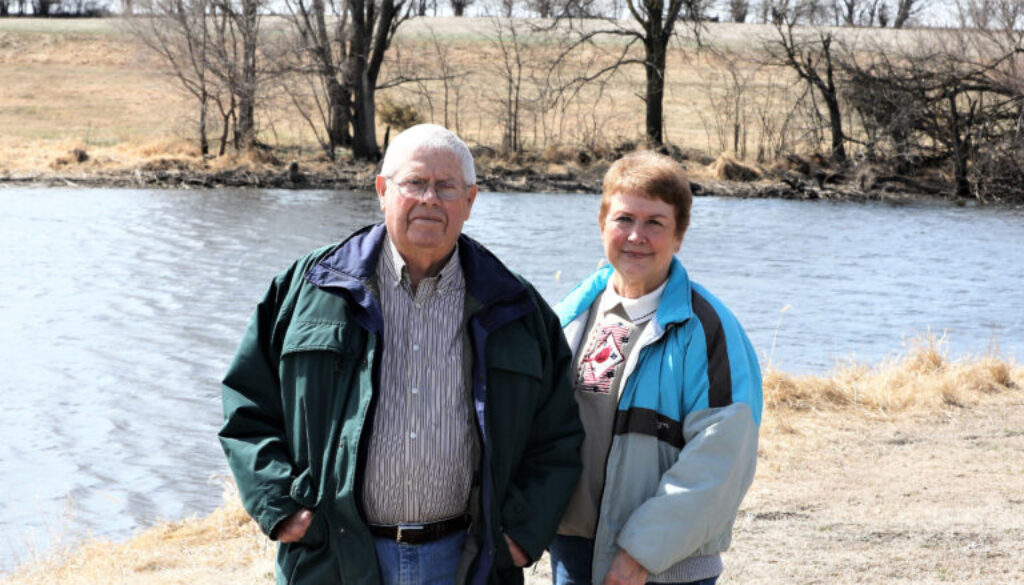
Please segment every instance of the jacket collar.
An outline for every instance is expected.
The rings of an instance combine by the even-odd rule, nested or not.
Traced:
[[[360,229],[330,252],[307,273],[306,277],[311,283],[324,290],[348,295],[369,313],[379,315],[378,303],[367,286],[369,280],[375,277],[377,263],[385,241],[386,226],[382,223]],[[506,301],[517,301],[526,294],[526,286],[500,262],[490,251],[468,236],[461,234],[458,240],[458,253],[465,279],[467,293],[484,308]],[[521,309],[533,310],[534,304],[527,299]]]
[[[690,281],[686,271],[678,258],[673,257],[667,282],[655,318],[659,328],[663,330],[670,324],[686,321],[693,316]],[[606,288],[614,270],[611,265],[605,265],[586,278],[561,301],[554,308],[563,328],[587,312],[597,298]]]

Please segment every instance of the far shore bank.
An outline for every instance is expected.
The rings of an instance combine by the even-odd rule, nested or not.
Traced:
[[[0,188],[16,186],[46,187],[187,189],[248,188],[271,189],[303,189],[355,191],[372,190],[377,164],[357,161],[327,162],[319,160],[272,164],[244,161],[237,164],[212,166],[201,160],[197,161],[166,157],[127,167],[66,162],[55,169],[0,173]],[[694,197],[771,198],[793,200],[884,201],[931,200],[963,205],[977,201],[953,198],[944,184],[901,177],[845,177],[839,174],[798,168],[752,174],[738,180],[731,172],[722,173],[720,159],[708,164],[683,160],[689,171]],[[514,162],[485,159],[477,162],[478,184],[481,191],[539,193],[601,193],[601,179],[611,162],[603,160],[587,163]]]

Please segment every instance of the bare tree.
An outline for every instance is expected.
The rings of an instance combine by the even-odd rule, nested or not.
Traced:
[[[210,71],[223,83],[230,93],[230,106],[225,110],[233,113],[233,142],[235,149],[248,149],[256,144],[256,104],[261,74],[258,61],[258,49],[260,45],[260,27],[262,0],[209,0],[209,11],[213,25],[208,32],[211,40],[207,50]]]
[[[836,24],[849,27],[858,26],[872,26],[876,23],[884,28],[888,22],[888,9],[886,0],[835,0],[834,10]]]
[[[956,0],[956,9],[961,29],[967,29],[971,28],[982,29],[988,29],[992,27],[998,17],[998,13],[1000,0]]]
[[[161,57],[169,72],[186,92],[194,97],[198,104],[197,135],[201,153],[205,155],[209,152],[208,123],[210,103],[220,99],[220,92],[214,81],[209,60],[211,19],[207,15],[209,8],[209,0],[152,0],[143,6],[150,16],[130,19],[126,21],[134,36],[154,52]],[[225,146],[222,140],[221,153]]]
[[[463,120],[461,107],[466,94],[475,92],[479,90],[468,80],[473,72],[460,66],[460,61],[453,55],[457,49],[449,40],[441,38],[432,27],[427,25],[430,36],[429,42],[407,38],[401,42],[396,42],[390,50],[383,77],[378,84],[378,93],[385,92],[385,99],[394,106],[392,110],[397,113],[403,108],[414,109],[428,121],[438,123],[452,129],[461,136]],[[399,128],[401,124],[388,124],[382,113],[379,117],[385,125]],[[478,104],[484,100],[476,99],[473,103]],[[391,116],[397,122],[400,116]]]
[[[846,85],[849,102],[862,118],[868,141],[868,152],[878,161],[892,160],[898,173],[912,173],[921,168],[949,165],[954,181],[954,195],[984,199],[1012,198],[1024,201],[1024,134],[1021,121],[1024,117],[1024,60],[1022,56],[1022,9],[1015,0],[998,0],[990,4],[988,30],[965,29],[949,31],[900,52],[884,47],[862,52],[856,59],[844,59],[842,65],[851,82]]]
[[[329,158],[334,159],[337,148],[351,144],[350,124],[352,113],[352,93],[346,82],[344,69],[345,45],[349,23],[347,4],[326,0],[289,0],[285,3],[289,9],[291,20],[297,35],[294,70],[313,83],[313,96],[319,115],[319,123],[315,126],[322,126],[324,130],[321,144]],[[305,109],[295,92],[290,92],[301,113],[311,123],[313,118]],[[314,127],[314,134],[320,137],[319,127]]]
[[[473,4],[475,0],[448,0],[456,17],[462,17],[466,8],[472,4]]]
[[[499,68],[501,75],[505,82],[505,94],[501,102],[503,111],[501,117],[504,123],[503,146],[508,152],[519,153],[522,147],[521,132],[521,103],[524,71],[523,44],[520,39],[518,28],[512,20],[491,19],[498,37],[496,42],[502,58]]]
[[[907,24],[911,17],[920,12],[921,8],[919,0],[897,0],[896,15],[893,21],[893,27],[899,29],[904,28]]]
[[[836,77],[836,64],[834,60],[834,40],[833,33],[824,29],[818,29],[808,34],[795,34],[794,17],[789,17],[785,23],[776,25],[778,35],[777,40],[766,43],[765,50],[771,62],[790,68],[806,83],[817,92],[826,105],[831,136],[831,150],[830,157],[833,162],[841,163],[846,161],[845,138]]]
[[[718,150],[722,152],[731,150],[738,157],[745,159],[748,129],[747,118],[749,94],[748,89],[753,76],[760,71],[756,68],[748,69],[746,60],[737,53],[724,50],[710,50],[707,56],[709,62],[701,76],[707,80],[707,89],[705,93],[710,104],[710,119],[706,119],[704,114],[698,111],[710,140],[712,136],[716,139]]]
[[[301,74],[310,75],[317,80],[313,93],[326,138],[321,142],[328,155],[333,158],[338,147],[350,147],[355,158],[371,160],[380,156],[376,133],[376,110],[375,99],[381,67],[387,51],[400,24],[410,17],[417,4],[408,0],[286,0],[296,35],[293,69]],[[302,104],[293,93],[293,99],[302,111]],[[306,113],[307,122],[313,118]]]
[[[602,37],[617,37],[625,40],[617,57],[613,58],[612,63],[588,78],[592,80],[626,65],[642,65],[645,73],[645,86],[643,97],[645,104],[645,140],[652,147],[663,145],[664,95],[668,48],[676,33],[676,26],[681,20],[690,23],[693,36],[699,40],[703,25],[701,21],[708,4],[705,0],[626,0],[627,9],[636,26],[632,26],[610,19],[603,20],[605,26],[577,26],[572,17],[566,19],[570,26],[577,29],[577,40],[573,47],[589,46],[593,47],[596,40]],[[643,50],[642,56],[636,55],[632,50],[638,44]]]
[[[882,2],[878,7],[877,17],[878,27],[884,28],[889,25],[890,19],[888,4]],[[901,25],[902,28],[902,22]]]
[[[550,17],[554,14],[555,10],[554,8],[555,4],[553,0],[528,0],[527,4],[530,10],[534,12],[539,18],[545,19]]]
[[[34,16],[42,17],[46,17],[51,15],[55,6],[59,3],[55,0],[32,0],[32,8]]]
[[[837,0],[836,10],[840,23],[846,26],[856,26],[858,23],[858,16],[859,0]]]
[[[353,91],[352,144],[353,157],[365,160],[377,159],[380,155],[380,149],[376,139],[375,116],[375,93],[377,89],[377,82],[385,55],[398,28],[410,14],[408,0],[347,0],[352,26],[347,42],[346,63],[347,79]]]
[[[750,9],[750,4],[749,0],[728,0],[727,5],[729,14],[732,21],[738,23],[744,23],[747,17]]]

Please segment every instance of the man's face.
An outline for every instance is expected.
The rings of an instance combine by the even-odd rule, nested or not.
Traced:
[[[390,180],[378,175],[376,183],[377,191],[389,236],[406,261],[422,259],[434,262],[441,260],[451,252],[461,231],[463,223],[468,219],[477,191],[477,186],[466,186],[458,159],[449,152],[417,149],[398,168]],[[446,201],[438,197],[438,189],[456,195],[454,200]],[[418,195],[416,187],[426,185],[426,190]]]

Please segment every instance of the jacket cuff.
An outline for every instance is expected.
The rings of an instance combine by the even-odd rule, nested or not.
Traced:
[[[287,497],[272,505],[266,505],[256,518],[262,532],[272,540],[276,540],[276,530],[279,524],[293,514],[299,511],[301,507],[296,501],[289,497]]]

